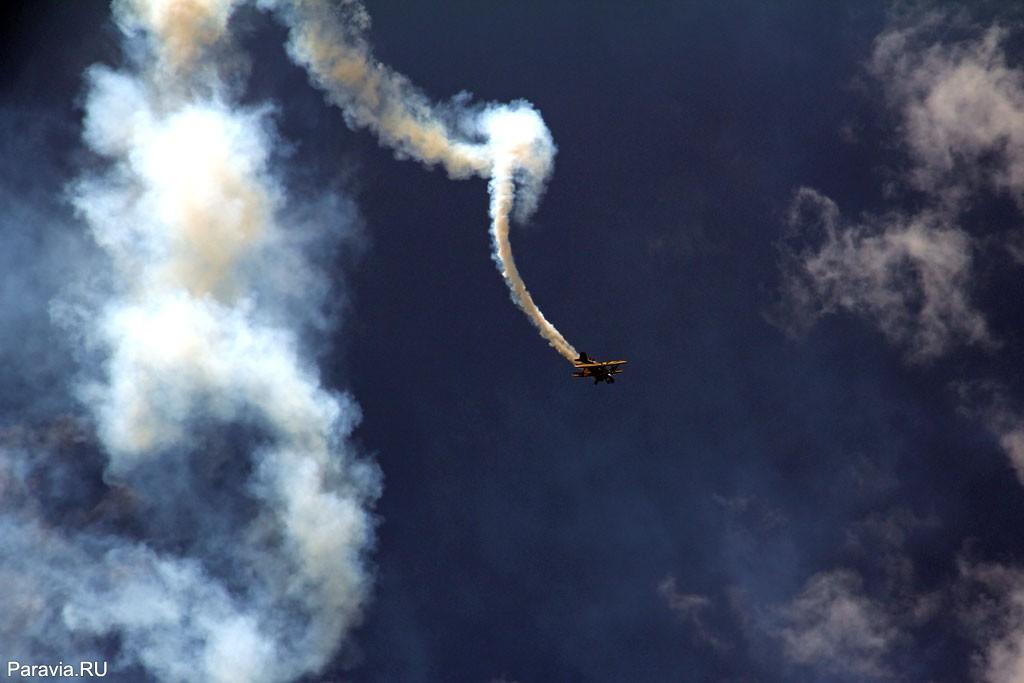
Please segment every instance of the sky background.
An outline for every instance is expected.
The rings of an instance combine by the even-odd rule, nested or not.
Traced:
[[[351,440],[383,473],[370,566],[374,586],[364,617],[323,672],[301,681],[915,681],[1024,681],[1024,547],[1020,535],[1024,498],[1012,457],[1024,463],[1021,262],[1020,212],[1024,195],[1024,27],[997,2],[953,12],[940,5],[898,6],[880,2],[407,2],[367,1],[374,54],[438,102],[467,90],[479,101],[529,100],[541,112],[559,150],[547,192],[531,223],[512,227],[518,267],[543,312],[580,351],[630,362],[614,386],[579,381],[515,308],[490,256],[485,180],[456,180],[395,155],[364,130],[351,130],[285,53],[286,30],[270,16],[242,7],[233,18],[242,104],[272,103],[279,142],[270,162],[294,197],[344,218],[341,239],[309,256],[331,283],[330,295],[316,305],[332,322],[310,345],[325,387],[351,393],[363,416]],[[106,2],[53,2],[7,6],[0,50],[0,230],[2,422],[7,434],[42,431],[70,415],[86,434],[41,468],[78,482],[48,503],[47,525],[81,527],[109,492],[89,416],[73,388],[102,350],[79,345],[54,320],[69,280],[105,277],[104,259],[66,198],[68,185],[97,162],[81,143],[85,68],[125,63]],[[944,120],[927,95],[952,82],[952,100],[978,104]],[[146,538],[128,519],[105,515],[106,531]],[[995,22],[1006,29],[991,53],[979,46]],[[894,34],[906,38],[888,60],[877,47]],[[980,65],[970,80],[945,79],[964,65]],[[123,680],[159,680],[137,666]],[[237,451],[244,432],[223,437]],[[215,480],[196,499],[218,494]]]

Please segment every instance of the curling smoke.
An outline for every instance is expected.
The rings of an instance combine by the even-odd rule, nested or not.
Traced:
[[[24,446],[0,440],[0,583],[11,586],[10,600],[0,601],[0,635],[10,661],[41,662],[110,659],[113,672],[170,681],[273,683],[322,671],[361,617],[371,584],[365,558],[374,540],[370,507],[380,492],[379,470],[358,458],[348,440],[360,413],[352,400],[322,387],[312,362],[305,362],[296,291],[313,307],[322,288],[292,237],[303,226],[280,224],[294,206],[269,164],[276,135],[267,108],[240,107],[219,73],[235,0],[113,0],[114,15],[124,35],[129,68],[88,70],[83,140],[104,162],[104,170],[85,174],[69,190],[111,269],[51,309],[82,343],[81,360],[102,359],[79,387],[105,458],[103,478],[85,476],[86,457],[69,458],[67,446]],[[339,14],[322,2],[257,0],[284,15],[291,31],[289,52],[344,111],[350,125],[370,128],[399,155],[444,166],[452,177],[489,177],[495,257],[514,298],[553,347],[570,361],[578,355],[537,309],[515,266],[509,242],[510,213],[525,219],[535,209],[552,166],[554,144],[538,113],[527,102],[470,107],[461,100],[434,107],[401,76],[374,62],[363,35],[368,19],[359,3],[343,0]]]
[[[161,681],[268,682],[292,680],[325,667],[360,616],[371,584],[364,558],[373,541],[372,503],[381,488],[377,468],[357,458],[347,439],[360,415],[352,400],[322,388],[312,363],[303,360],[295,319],[279,286],[290,273],[268,278],[268,259],[302,259],[279,221],[287,206],[283,185],[269,170],[269,154],[275,135],[266,110],[236,106],[218,76],[214,55],[226,29],[232,3],[207,0],[123,0],[113,6],[135,69],[89,69],[83,139],[105,162],[105,171],[84,176],[71,188],[74,203],[113,267],[102,297],[77,319],[90,351],[106,357],[96,379],[81,386],[82,398],[95,417],[96,431],[107,458],[100,511],[118,510],[120,533],[103,526],[60,527],[50,519],[68,491],[56,483],[52,497],[39,484],[41,473],[60,467],[50,453],[0,444],[0,544],[0,580],[17,576],[18,598],[0,605],[0,628],[9,659],[27,662],[77,661],[89,653],[123,673],[142,670]]]
[[[403,76],[376,61],[364,36],[370,20],[361,5],[354,0],[341,3],[342,15],[322,0],[264,1],[280,9],[291,30],[289,51],[295,61],[305,67],[314,83],[325,91],[330,101],[342,109],[350,126],[370,128],[384,145],[393,149],[399,157],[410,157],[429,165],[441,164],[454,179],[474,175],[489,178],[491,229],[495,259],[513,299],[552,347],[570,362],[579,354],[539,310],[516,267],[509,239],[510,216],[514,210],[517,219],[526,220],[536,208],[552,168],[555,145],[538,112],[525,100],[506,105],[467,106],[461,99],[444,106],[435,106]]]

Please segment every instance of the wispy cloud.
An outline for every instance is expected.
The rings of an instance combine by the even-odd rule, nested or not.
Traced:
[[[960,597],[960,617],[968,635],[981,649],[975,664],[977,678],[986,683],[1018,683],[1024,679],[1024,571],[995,563],[972,563],[966,560],[960,560],[960,581],[957,587]]]
[[[710,626],[708,622],[708,614],[714,607],[710,597],[704,595],[681,592],[677,585],[676,576],[668,575],[657,585],[657,591],[671,611],[675,613],[679,619],[690,625],[696,638],[702,643],[710,646],[717,650],[726,650],[731,646],[717,634]]]
[[[935,519],[918,515],[906,508],[898,507],[882,512],[872,513],[848,527],[842,552],[845,557],[843,564],[812,574],[790,599],[766,609],[750,610],[749,627],[778,646],[787,662],[841,680],[857,680],[899,678],[907,663],[901,653],[917,637],[918,629],[937,617],[945,603],[943,590],[923,591],[917,588],[914,563],[906,551],[908,538],[937,526]]]
[[[780,610],[781,624],[779,634],[786,658],[795,663],[842,675],[876,678],[890,675],[885,659],[900,637],[900,631],[884,605],[865,594],[860,575],[848,570],[838,569],[813,575],[798,595]]]
[[[956,345],[992,346],[994,341],[984,317],[972,304],[969,294],[972,270],[972,248],[969,236],[950,222],[947,215],[939,211],[928,211],[909,216],[898,213],[864,217],[860,223],[844,220],[835,202],[811,188],[798,189],[787,216],[789,234],[780,244],[784,302],[772,318],[792,334],[802,333],[821,317],[841,310],[871,319],[889,341],[904,349],[908,359],[919,362],[934,359]]]
[[[960,401],[960,409],[964,414],[981,420],[999,442],[1019,480],[1024,484],[1024,411],[1017,401],[1013,400],[1002,385],[993,381],[979,381],[977,382],[960,382],[954,386]]]
[[[814,189],[802,188],[797,191],[788,216],[789,235],[780,242],[783,302],[771,318],[790,333],[801,333],[824,315],[844,310],[871,320],[891,342],[904,349],[909,361],[928,361],[964,344],[992,349],[995,341],[984,316],[971,301],[973,266],[980,247],[963,224],[963,215],[981,193],[1006,193],[1024,209],[1024,71],[1009,64],[1004,47],[1009,32],[998,26],[980,29],[961,18],[941,13],[916,11],[899,17],[876,40],[868,68],[888,112],[894,116],[896,137],[908,163],[895,174],[894,195],[913,195],[913,211],[897,207],[853,220],[843,217],[833,201]],[[1020,252],[1018,236],[1004,236],[1005,246],[1013,255]]]
[[[969,191],[983,187],[1010,192],[1024,207],[1024,70],[1009,66],[1004,46],[1009,32],[997,24],[981,31],[943,14],[916,15],[906,26],[895,26],[877,38],[870,68],[883,87],[890,106],[899,114],[901,136],[914,165],[908,178],[915,188],[933,195],[945,193],[947,199],[962,200]],[[963,40],[943,43],[937,36],[951,28],[967,34]]]

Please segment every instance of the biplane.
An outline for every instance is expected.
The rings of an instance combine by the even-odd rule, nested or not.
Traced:
[[[580,378],[593,377],[595,385],[602,382],[609,383],[614,383],[614,375],[623,373],[622,366],[626,364],[626,360],[598,361],[590,358],[586,352],[581,352],[578,358],[573,361],[575,369],[572,376]]]

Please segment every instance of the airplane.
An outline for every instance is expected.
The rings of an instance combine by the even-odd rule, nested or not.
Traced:
[[[628,362],[624,360],[617,360],[600,362],[589,358],[586,352],[581,352],[579,356],[573,363],[576,370],[572,376],[581,378],[588,377],[593,377],[595,385],[602,382],[611,383],[615,381],[613,375],[622,373],[624,368],[620,367]]]

